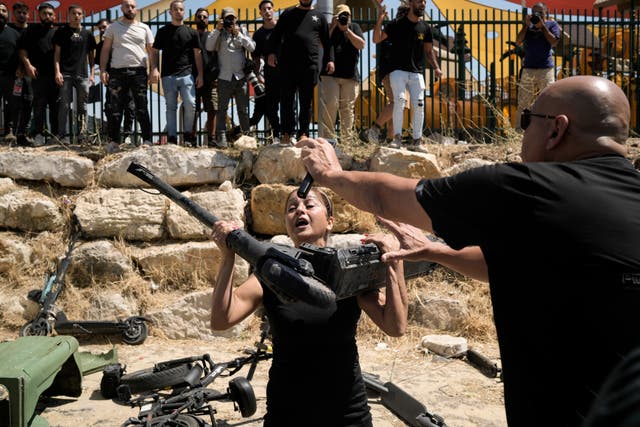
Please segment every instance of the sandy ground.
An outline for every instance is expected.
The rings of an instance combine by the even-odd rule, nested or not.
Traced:
[[[386,344],[363,342],[359,343],[362,370],[380,375],[383,382],[392,381],[425,405],[429,410],[442,416],[449,427],[496,426],[506,426],[503,404],[502,384],[496,379],[487,378],[464,360],[456,359],[448,360],[432,355],[426,355],[416,350],[414,345],[406,341],[402,343],[390,342]],[[98,372],[84,377],[82,394],[78,399],[63,397],[49,399],[42,414],[53,427],[90,426],[120,426],[126,419],[137,415],[138,410],[103,398],[99,390],[102,373]],[[199,355],[209,353],[215,361],[226,361],[242,355],[242,349],[251,347],[258,336],[241,339],[216,338],[212,341],[169,341],[150,336],[140,347],[116,343],[120,363],[126,364],[128,372],[151,367],[154,363],[180,357]],[[258,409],[254,416],[243,419],[230,402],[219,402],[215,405],[218,426],[233,426],[256,427],[262,425],[262,416],[265,410],[265,390],[269,361],[260,363],[252,382],[258,402]],[[373,398],[370,402],[375,427],[403,426],[402,422]],[[80,350],[98,353],[108,351],[112,345],[108,343],[85,343],[81,342]],[[496,358],[498,353],[495,344],[474,347],[491,358]],[[226,389],[229,378],[221,378],[209,387],[222,391]],[[14,339],[13,332],[0,331],[1,339]],[[246,375],[248,367],[244,367],[237,375]]]

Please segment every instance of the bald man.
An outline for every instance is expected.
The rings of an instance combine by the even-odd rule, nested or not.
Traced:
[[[544,89],[530,110],[523,111],[522,124],[525,131],[522,146],[522,163],[499,164],[475,169],[447,178],[428,180],[407,179],[383,173],[343,171],[331,147],[326,142],[309,139],[299,141],[304,162],[318,184],[327,186],[361,209],[437,233],[449,246],[429,242],[420,235],[397,229],[405,250],[389,254],[384,258],[431,259],[473,277],[489,281],[502,361],[507,419],[510,426],[579,426],[609,370],[632,348],[640,344],[638,321],[640,302],[640,175],[626,158],[625,142],[629,131],[630,106],[623,92],[609,80],[588,75],[566,78]]]

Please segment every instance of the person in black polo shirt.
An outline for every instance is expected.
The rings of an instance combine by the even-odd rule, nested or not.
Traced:
[[[424,122],[424,95],[425,85],[424,74],[427,63],[433,68],[436,79],[442,74],[433,48],[431,28],[424,22],[423,17],[425,6],[425,0],[409,0],[409,10],[406,16],[389,22],[382,31],[382,22],[386,15],[386,6],[382,5],[380,13],[374,29],[373,42],[378,43],[390,38],[393,47],[390,58],[390,81],[394,97],[393,126],[395,134],[389,147],[400,148],[402,144],[402,127],[406,96],[405,89],[409,90],[412,107],[412,146],[419,149],[422,145],[422,130]]]
[[[1,106],[3,114],[3,138],[13,140],[13,135],[12,131],[13,127],[12,96],[13,89],[16,77],[15,74],[17,66],[17,43],[19,36],[18,32],[7,25],[9,14],[7,6],[4,2],[0,2],[0,96],[2,104]]]
[[[344,138],[352,134],[355,118],[355,101],[359,92],[360,78],[358,67],[360,52],[365,45],[361,28],[357,23],[351,22],[351,12],[347,4],[338,4],[330,28],[330,48],[333,49],[335,70],[331,73],[322,73],[319,85],[319,136],[326,138],[336,138],[335,128],[336,114],[339,111],[340,123],[340,137]]]

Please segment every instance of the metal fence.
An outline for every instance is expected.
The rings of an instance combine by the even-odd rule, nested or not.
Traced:
[[[522,22],[522,11],[457,11],[443,13],[427,11],[434,33],[434,43],[444,75],[437,81],[426,71],[425,136],[435,132],[458,138],[489,142],[514,125],[521,59],[514,43]],[[639,64],[638,60],[639,34],[637,12],[630,16],[582,11],[557,11],[549,14],[562,26],[563,36],[555,51],[556,75],[558,79],[574,75],[599,75],[615,81],[626,93],[632,106],[632,128],[637,134],[639,121],[637,81]],[[384,90],[375,77],[378,48],[372,40],[376,14],[374,9],[354,10],[354,21],[362,27],[366,44],[360,59],[361,88],[356,104],[356,131],[369,127],[386,102]],[[159,95],[159,85],[152,85],[149,90],[149,105],[154,135],[159,139],[164,127],[164,102]],[[153,32],[171,20],[166,12],[143,10],[139,17],[151,27]],[[251,33],[261,26],[258,10],[239,10],[239,20]],[[100,126],[104,113],[102,101],[89,105],[89,114],[96,126]],[[117,19],[117,14],[108,12],[87,16],[84,25],[92,27],[100,18]],[[266,125],[263,119],[255,131],[259,136],[264,134]],[[317,131],[316,112],[315,107],[311,134]],[[214,23],[219,11],[212,10],[209,22]],[[409,110],[405,110],[405,130],[409,125]],[[234,121],[235,107],[229,109],[229,117]],[[202,129],[206,118],[203,113],[198,129]],[[195,25],[188,17],[187,24]],[[186,16],[194,16],[191,10]]]

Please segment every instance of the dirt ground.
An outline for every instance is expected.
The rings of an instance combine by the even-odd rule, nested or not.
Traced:
[[[442,416],[449,427],[497,427],[506,425],[503,404],[502,385],[499,380],[487,378],[464,360],[458,359],[447,360],[433,355],[419,352],[412,340],[389,340],[385,343],[376,342],[364,337],[359,343],[362,370],[379,375],[383,382],[392,381],[425,405],[432,412]],[[140,347],[116,343],[120,363],[126,364],[128,372],[151,367],[154,363],[180,357],[210,354],[214,361],[226,361],[243,355],[243,349],[252,347],[259,336],[257,332],[238,339],[216,338],[212,341],[179,341],[150,337]],[[102,372],[83,377],[83,394],[78,398],[61,397],[48,399],[43,414],[52,427],[91,426],[120,426],[127,418],[137,416],[138,410],[103,398],[99,391]],[[264,361],[259,364],[252,383],[259,404],[255,416],[243,419],[230,402],[219,402],[215,405],[217,426],[234,426],[257,427],[262,425],[262,417],[265,411],[265,390],[270,361]],[[375,427],[403,426],[402,422],[376,400],[371,398],[370,402]],[[108,351],[112,345],[105,340],[101,342],[81,343],[80,350],[100,353]],[[494,360],[498,357],[497,345],[490,343],[474,347]],[[229,378],[221,378],[209,387],[223,392],[226,388]],[[0,339],[13,339],[18,335],[11,330],[0,330]],[[246,367],[235,375],[247,375]],[[323,408],[319,401],[319,412]]]

